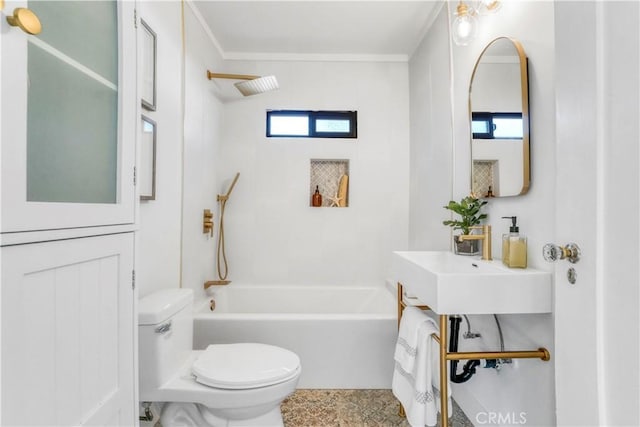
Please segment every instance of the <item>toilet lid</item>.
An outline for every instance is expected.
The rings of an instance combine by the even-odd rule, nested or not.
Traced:
[[[265,344],[250,343],[210,345],[192,364],[192,371],[199,383],[213,387],[231,389],[244,389],[262,387],[286,381],[296,376],[300,369],[300,360],[297,354],[282,348]]]

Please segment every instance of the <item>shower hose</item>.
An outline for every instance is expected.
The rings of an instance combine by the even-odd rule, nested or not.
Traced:
[[[220,217],[219,231],[218,236],[217,259],[217,266],[218,276],[221,281],[226,280],[228,272],[228,265],[227,261],[225,248],[224,229],[224,219],[225,207],[227,199],[226,196],[219,198],[221,206]],[[224,269],[221,268],[221,260],[224,267]]]

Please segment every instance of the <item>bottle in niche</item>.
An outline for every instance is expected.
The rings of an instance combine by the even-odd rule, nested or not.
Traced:
[[[492,190],[492,186],[489,186],[488,189],[487,194],[486,192],[485,198],[490,198],[495,197]]]
[[[312,206],[315,207],[321,207],[322,205],[322,196],[319,191],[318,185],[316,185],[316,188],[314,193],[312,196]]]

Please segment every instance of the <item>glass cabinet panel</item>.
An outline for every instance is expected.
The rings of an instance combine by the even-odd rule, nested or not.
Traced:
[[[40,40],[87,67],[111,82],[118,83],[118,36],[117,5],[116,1],[53,1],[49,0],[41,1],[29,0],[28,5],[39,18],[43,26],[43,31],[35,37]]]
[[[30,1],[29,5],[42,21],[43,31],[39,36],[29,39],[28,48],[27,160],[27,200],[38,202],[117,203],[118,157],[118,42],[117,3],[113,1],[88,2],[76,1]]]
[[[0,246],[44,238],[46,233],[59,237],[67,230],[76,234],[91,227],[122,226],[135,223],[136,193],[136,142],[140,103],[137,91],[138,20],[135,15],[135,2],[127,0],[107,1],[87,1],[11,0],[6,3],[4,12],[20,7],[30,8],[42,23],[42,32],[37,35],[28,34],[0,19],[1,82],[0,171]]]

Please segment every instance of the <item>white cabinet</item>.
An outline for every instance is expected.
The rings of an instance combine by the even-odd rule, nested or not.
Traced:
[[[134,23],[134,3],[129,1],[111,2],[87,2],[7,1],[3,12],[10,14],[16,7],[29,7],[41,18],[43,30],[39,35],[29,35],[8,24],[5,19],[0,19],[2,111],[1,134],[1,233],[37,230],[62,229],[118,224],[134,223],[135,196],[134,175],[137,116],[136,71],[136,29]]]
[[[137,418],[134,359],[134,293],[132,282],[134,237],[132,232],[112,235],[5,247],[1,248],[2,278],[1,320],[2,330],[1,362],[2,400],[0,424],[8,426],[58,426],[85,425],[132,426]]]
[[[139,120],[139,104],[137,94],[135,2],[125,0],[94,2],[6,1],[0,22],[0,247],[1,284],[0,289],[0,426],[70,425],[137,426],[137,410],[135,353],[135,291],[132,285],[134,262],[136,126]],[[21,6],[30,8],[40,17],[43,31],[38,35],[28,35],[3,18]]]

